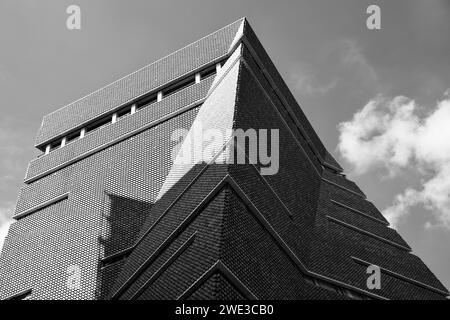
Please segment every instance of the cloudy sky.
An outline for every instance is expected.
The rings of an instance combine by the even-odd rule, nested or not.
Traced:
[[[450,289],[450,0],[404,1],[347,0],[281,1],[250,0],[230,1],[207,0],[172,1],[52,0],[1,0],[0,5],[0,228],[0,247],[9,226],[11,213],[29,160],[36,156],[33,141],[43,116],[243,16],[248,17],[258,36],[327,147],[337,158],[348,174],[390,220],[393,225],[444,284]],[[71,31],[66,28],[66,7],[75,3],[81,7],[81,30]],[[372,3],[381,7],[381,30],[367,30],[366,25],[366,9]]]

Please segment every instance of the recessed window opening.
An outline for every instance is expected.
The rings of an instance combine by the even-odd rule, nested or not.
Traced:
[[[201,79],[206,78],[212,75],[216,74],[216,70],[217,70],[215,65],[212,66],[206,69],[200,73],[201,75]]]
[[[56,140],[51,143],[50,144],[50,151],[52,151],[60,148],[61,147],[61,143],[62,139],[57,139],[59,140]]]
[[[80,130],[76,130],[78,131],[75,131],[67,135],[66,140],[66,144],[78,139],[79,139],[80,135]]]
[[[148,105],[152,104],[157,101],[157,97],[156,94],[152,93],[154,94],[149,95],[146,97],[137,102],[137,110],[139,110],[143,108],[148,106]]]
[[[130,106],[123,108],[117,112],[117,119],[119,119],[127,116],[131,114],[131,106]]]
[[[163,91],[163,97],[169,96],[170,95],[187,87],[193,84],[195,84],[195,76],[192,76],[185,79],[164,90]]]
[[[107,116],[107,117],[97,120],[99,121],[94,122],[86,127],[86,133],[89,133],[94,131],[98,129],[111,123],[111,116]]]
[[[189,76],[166,88],[157,92],[154,92],[142,98],[133,105],[127,106],[121,109],[113,115],[109,114],[98,120],[87,125],[85,128],[76,130],[70,133],[64,138],[55,140],[44,147],[39,149],[46,154],[54,150],[61,148],[61,146],[84,137],[84,135],[92,132],[114,122],[113,117],[117,121],[118,119],[126,117],[141,109],[150,105],[158,101],[158,95],[160,100],[185,88],[194,84],[198,81],[216,74],[218,66],[223,66],[226,62],[227,58],[200,71],[194,75]]]

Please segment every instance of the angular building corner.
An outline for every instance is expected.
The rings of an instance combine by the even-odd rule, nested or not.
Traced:
[[[0,299],[445,299],[448,291],[411,249],[355,184],[346,178],[341,167],[324,146],[246,20],[243,18],[97,91],[45,116],[36,139],[36,146],[43,154],[30,162],[17,203],[14,223],[11,227],[0,258]],[[228,161],[239,148],[226,148],[233,137],[230,132],[249,129],[278,130],[279,157],[276,174],[262,175],[263,163],[238,164]],[[189,162],[178,161],[193,148],[189,142],[210,129],[228,133],[213,145],[215,152],[204,157],[195,152]],[[367,266],[377,265],[381,273],[381,287],[376,290],[367,287]],[[187,133],[180,142],[172,138],[174,130],[183,130]],[[249,151],[244,146],[244,153],[248,161]]]

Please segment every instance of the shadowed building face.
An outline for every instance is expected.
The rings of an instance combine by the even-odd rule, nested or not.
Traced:
[[[16,208],[16,223],[11,227],[0,262],[1,298],[28,296],[32,299],[345,299],[438,299],[446,297],[447,291],[420,259],[410,253],[410,248],[354,183],[346,179],[342,169],[322,143],[245,19],[241,19],[45,117],[36,139],[36,146],[44,154],[30,162]],[[279,158],[276,173],[268,175],[260,174],[267,164],[259,159],[241,164],[227,161],[236,150],[227,146],[230,136],[218,139],[209,157],[192,158],[188,163],[174,161],[191,148],[186,139],[195,135],[194,129],[199,122],[203,130],[277,130]],[[381,269],[381,289],[374,291],[367,287],[367,268],[375,264]],[[67,285],[74,265],[80,270],[80,285],[76,288]],[[182,129],[188,133],[182,142],[171,139],[173,131]],[[245,159],[252,159],[252,148],[243,145]]]

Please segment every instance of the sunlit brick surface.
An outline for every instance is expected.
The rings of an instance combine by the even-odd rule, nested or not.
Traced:
[[[242,19],[76,102],[45,117],[37,138],[38,145],[48,143],[72,129],[77,129],[109,111],[131,107],[126,103],[163,86],[177,89],[174,93],[110,124],[103,125],[85,136],[30,162],[24,185],[20,191],[16,209],[17,221],[10,228],[0,260],[0,299],[31,291],[29,299],[385,299],[443,299],[448,291],[419,258],[411,253],[408,245],[354,183],[346,178],[340,166],[323,145],[245,19]],[[175,129],[192,130],[194,120],[209,129],[279,129],[279,166],[276,174],[261,176],[261,163],[247,164],[194,162],[178,169],[172,162],[172,149],[182,141],[172,141],[171,135]],[[186,87],[186,82],[170,83],[192,72],[210,72],[203,66],[213,66],[222,59],[226,60],[220,72]],[[367,263],[382,267],[381,289],[374,291],[367,288]],[[81,272],[81,284],[76,288],[70,286],[68,268],[76,266]],[[218,159],[230,159],[229,149],[218,151]]]
[[[107,112],[137,97],[203,66],[227,54],[227,52],[242,21],[238,20],[230,25],[199,40],[178,51],[163,58],[79,100],[44,117],[44,121],[36,139],[37,146],[63,132],[94,118],[102,113]]]
[[[132,243],[157,194],[171,165],[170,151],[176,143],[169,139],[172,127],[189,128],[198,110],[193,109],[172,119],[70,166],[30,185],[23,192],[30,200],[20,200],[29,206],[63,192],[70,192],[69,198],[26,216],[13,224],[6,240],[0,263],[0,297],[4,298],[33,287],[32,299],[94,299],[104,291],[103,269],[99,268],[100,259],[116,252]],[[66,283],[68,278],[67,269],[71,265],[78,265],[82,272],[82,285],[80,290],[68,290]]]

